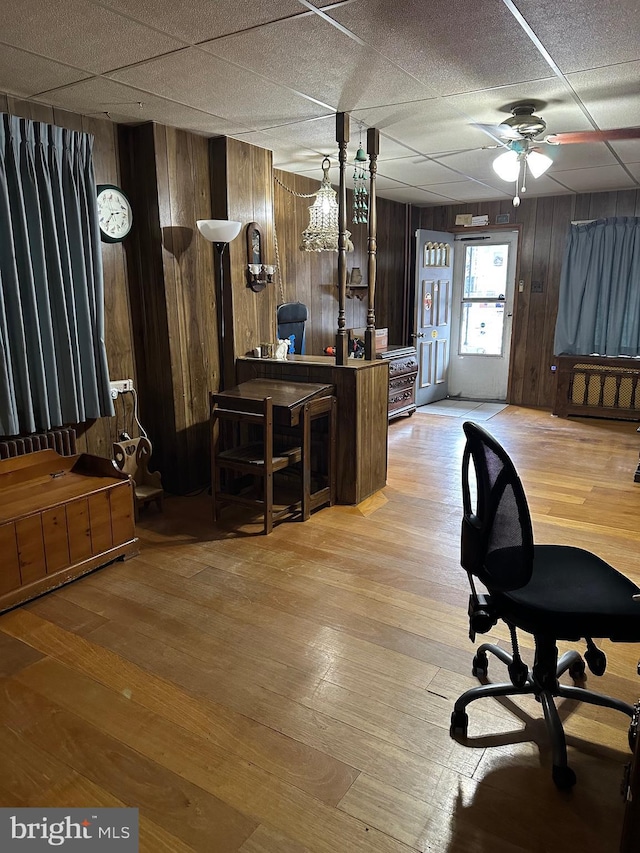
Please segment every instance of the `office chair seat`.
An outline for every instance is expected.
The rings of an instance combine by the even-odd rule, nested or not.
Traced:
[[[497,608],[505,619],[531,634],[540,633],[541,626],[558,640],[576,641],[586,636],[605,637],[618,642],[640,642],[640,604],[631,597],[639,591],[636,585],[595,554],[575,547],[556,545],[534,545],[533,570],[529,583],[523,588],[507,592],[495,592],[493,596]]]
[[[617,642],[640,642],[640,602],[632,600],[640,591],[637,586],[594,553],[571,546],[534,544],[531,520],[524,490],[515,468],[504,448],[484,429],[468,421],[463,426],[467,438],[462,465],[463,512],[461,546],[461,565],[466,571],[472,588],[469,603],[470,637],[474,642],[476,633],[486,633],[501,619],[509,628],[513,650],[511,654],[501,647],[487,642],[479,645],[473,660],[472,675],[487,678],[489,653],[507,665],[510,681],[502,684],[486,683],[466,691],[454,704],[450,732],[454,738],[466,738],[468,725],[467,705],[481,698],[532,694],[541,704],[552,748],[552,778],[559,789],[570,789],[577,780],[568,764],[565,735],[554,699],[560,697],[610,708],[632,717],[635,709],[621,700],[602,695],[582,686],[587,664],[593,675],[602,676],[606,667],[606,655],[594,644],[592,637],[605,637]],[[521,660],[517,634],[520,629],[534,636],[535,660],[531,669]],[[572,649],[558,658],[557,640],[573,641],[586,640],[584,656]],[[560,684],[559,677],[568,671],[575,685]],[[475,493],[470,486],[471,461],[475,475]],[[475,578],[486,587],[487,593],[477,591]],[[629,728],[630,745],[637,734],[633,725]]]

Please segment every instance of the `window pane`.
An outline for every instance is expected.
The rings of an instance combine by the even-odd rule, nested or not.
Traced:
[[[462,302],[460,338],[460,354],[473,354],[502,355],[504,313],[504,302]]]
[[[465,245],[465,261],[464,298],[504,298],[506,284],[509,244],[489,244],[485,245]]]

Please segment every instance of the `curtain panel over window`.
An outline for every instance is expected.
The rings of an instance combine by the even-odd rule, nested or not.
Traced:
[[[554,346],[555,354],[596,354],[606,356],[640,356],[640,217],[617,217],[571,226],[565,251],[560,281],[559,304]]]
[[[92,156],[93,137],[87,134],[0,113],[0,435],[16,435],[113,414],[104,336],[103,272],[96,203],[96,187]]]

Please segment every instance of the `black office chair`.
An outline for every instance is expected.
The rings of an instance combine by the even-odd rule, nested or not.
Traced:
[[[277,308],[277,331],[279,339],[290,339],[293,337],[294,354],[305,354],[305,329],[308,316],[307,306],[300,302],[289,302],[281,304]]]
[[[554,701],[555,696],[612,708],[632,716],[634,708],[625,702],[596,693],[581,686],[559,684],[558,677],[567,671],[575,682],[584,680],[585,661],[594,675],[603,675],[607,659],[590,637],[606,637],[615,642],[640,642],[640,603],[631,598],[640,591],[636,585],[594,554],[571,546],[535,545],[526,497],[515,467],[504,449],[487,431],[468,421],[463,426],[467,438],[462,467],[463,505],[461,564],[468,574],[472,592],[469,600],[470,636],[473,643],[476,633],[487,633],[501,618],[511,632],[513,654],[487,642],[478,648],[473,661],[472,674],[481,678],[487,676],[489,651],[508,666],[510,683],[486,684],[469,689],[455,702],[450,731],[452,736],[466,738],[468,725],[467,706],[478,698],[530,694],[541,702],[552,748],[553,780],[559,789],[569,789],[576,783],[575,773],[568,767],[565,735]],[[531,670],[520,658],[516,628],[535,636],[535,661]],[[568,651],[558,660],[557,640],[576,641],[586,638],[585,659],[576,651]],[[473,508],[469,474],[470,459],[475,467],[475,506]],[[476,591],[475,577],[486,587],[487,594]],[[636,728],[629,727],[630,744]]]

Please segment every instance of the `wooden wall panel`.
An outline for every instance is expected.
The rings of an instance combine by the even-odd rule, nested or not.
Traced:
[[[154,464],[161,472],[165,489],[182,494],[205,484],[207,478],[209,446],[208,423],[208,393],[219,385],[219,367],[215,313],[215,267],[212,246],[197,233],[196,219],[211,217],[208,139],[178,129],[149,124],[133,128],[120,127],[123,155],[123,185],[140,217],[139,227],[127,242],[132,316],[141,382],[140,395],[142,420],[154,446]]]
[[[511,213],[511,222],[522,225],[518,279],[524,283],[522,293],[516,288],[508,401],[514,404],[551,409],[553,401],[553,343],[558,303],[558,289],[565,243],[571,221],[600,218],[611,216],[640,215],[640,191],[634,190],[617,191],[548,197],[527,197],[516,210],[509,201],[453,205],[428,208],[411,208],[411,233],[420,228],[447,230],[453,227],[457,213],[489,214],[491,224],[498,213]],[[531,293],[531,281],[542,281],[543,293]]]
[[[262,228],[262,264],[276,264],[274,245],[272,155],[271,151],[231,139],[219,138],[210,140],[211,172],[213,182],[212,205],[213,218],[234,220],[242,222],[242,228],[225,253],[225,295],[223,301],[225,316],[224,354],[225,366],[225,382],[227,386],[235,381],[235,358],[246,354],[262,342],[276,342],[276,284],[269,285],[257,293],[248,287],[248,263],[246,231],[248,223],[255,222]]]

